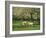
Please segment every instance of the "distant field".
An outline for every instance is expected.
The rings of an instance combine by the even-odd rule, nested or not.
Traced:
[[[16,20],[17,21],[13,21],[12,27],[13,25],[12,29],[13,28],[12,30],[14,31],[18,31],[27,30],[40,30],[40,25],[36,24],[38,25],[34,24],[36,25],[33,24],[33,26],[28,26],[30,25],[24,26],[22,26],[22,22],[24,21],[20,21]],[[31,22],[30,20],[29,22]]]

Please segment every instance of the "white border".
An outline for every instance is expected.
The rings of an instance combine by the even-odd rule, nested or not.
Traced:
[[[22,5],[10,4],[10,34],[20,34],[31,33],[42,33],[43,31],[43,6],[39,5]],[[32,30],[28,31],[30,30],[26,31],[12,31],[12,7],[27,7],[36,8],[40,8],[40,30]]]

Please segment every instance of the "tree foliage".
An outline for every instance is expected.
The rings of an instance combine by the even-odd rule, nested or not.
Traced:
[[[13,7],[13,18],[16,19],[28,20],[35,19],[35,20],[40,19],[40,8],[33,8],[21,7]]]

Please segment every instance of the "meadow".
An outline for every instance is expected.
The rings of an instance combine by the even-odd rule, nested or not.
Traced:
[[[14,20],[12,27],[13,25],[13,31],[17,31],[28,30],[40,30],[40,25],[38,24],[33,24],[33,26],[31,25],[29,26],[26,22],[26,25],[22,25],[22,22],[25,22],[20,20],[18,21],[17,19],[15,22]],[[31,21],[27,21],[30,22],[31,24]]]

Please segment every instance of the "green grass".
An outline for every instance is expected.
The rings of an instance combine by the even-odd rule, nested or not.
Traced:
[[[13,25],[12,29],[13,28],[12,30],[14,31],[18,31],[27,30],[40,30],[40,25],[39,24],[35,24],[32,26],[22,26],[22,22],[24,21],[19,20],[21,21],[15,20],[17,21],[13,21],[12,27]],[[30,20],[29,22],[31,22]]]

